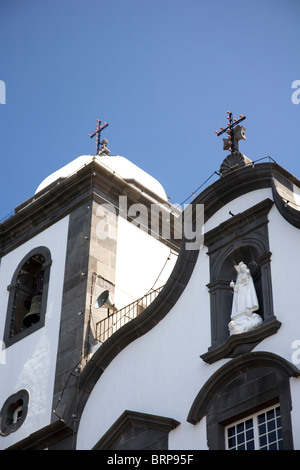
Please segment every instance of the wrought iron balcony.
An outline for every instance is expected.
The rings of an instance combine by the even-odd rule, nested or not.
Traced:
[[[108,310],[109,313],[107,317],[96,323],[96,337],[98,342],[102,343],[106,340],[116,331],[136,317],[150,305],[158,295],[161,290],[162,290],[163,286],[157,289],[153,289],[142,297],[136,300],[124,307],[119,310],[114,311],[112,308],[112,313]]]

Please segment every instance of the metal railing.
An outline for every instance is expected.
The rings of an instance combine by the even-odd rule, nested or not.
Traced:
[[[96,335],[97,341],[102,343],[109,338],[112,334],[130,321],[136,317],[150,305],[158,295],[161,290],[162,290],[163,286],[157,289],[153,289],[145,295],[124,307],[119,310],[114,311],[112,308],[107,311],[109,312],[107,317],[96,323]]]

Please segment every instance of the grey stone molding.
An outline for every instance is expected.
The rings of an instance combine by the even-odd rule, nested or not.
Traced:
[[[92,160],[92,161],[67,178],[60,178],[15,208],[15,214],[0,224],[0,257],[11,251],[59,220],[69,214],[84,202],[89,203],[94,199],[101,203],[111,203],[117,206],[119,195],[126,195],[128,199],[128,207],[137,203],[143,204],[148,208],[154,201],[148,197],[146,192],[132,186],[124,179]],[[176,220],[171,213],[170,218],[171,233],[175,228]],[[156,196],[156,200],[162,204],[172,206],[166,201]],[[179,247],[181,241],[176,238],[171,244]],[[170,246],[168,240],[160,240]]]
[[[270,352],[258,351],[242,355],[229,361],[218,369],[214,373],[203,386],[197,395],[192,405],[186,420],[192,424],[198,423],[207,413],[209,408],[218,395],[233,379],[237,377],[243,372],[251,369],[253,370],[261,367],[265,367],[278,370],[282,374],[287,377],[300,377],[300,370],[294,365],[282,357]]]
[[[187,421],[195,425],[205,416],[207,425],[207,441],[210,450],[221,450],[225,448],[224,426],[235,420],[271,405],[279,402],[281,411],[284,449],[292,449],[293,445],[291,419],[290,415],[291,405],[291,400],[289,382],[290,377],[299,377],[300,373],[299,369],[283,358],[270,352],[261,352],[260,351],[242,355],[229,361],[215,372],[202,387],[195,399],[188,414]]]
[[[6,316],[6,320],[3,340],[6,348],[44,326],[47,307],[49,279],[52,260],[51,259],[51,254],[48,248],[44,246],[38,246],[26,254],[17,267],[12,278],[11,283],[7,288],[9,291],[9,296]],[[10,331],[12,317],[15,298],[15,292],[17,288],[17,283],[20,270],[25,263],[25,262],[36,254],[44,255],[45,261],[43,265],[44,273],[43,288],[41,305],[40,318],[38,322],[24,329],[13,336],[11,336]]]
[[[240,167],[238,167],[234,170],[226,173],[226,174],[203,191],[194,199],[194,203],[204,204],[205,220],[207,220],[218,210],[233,199],[252,191],[260,189],[271,188],[275,204],[282,216],[290,223],[298,228],[300,227],[300,211],[293,209],[290,204],[286,205],[286,199],[283,194],[288,192],[288,196],[292,194],[291,188],[293,183],[300,188],[300,183],[298,179],[292,175],[279,165],[273,162],[259,163],[251,162],[253,163]],[[281,191],[278,193],[278,181],[281,186]]]
[[[57,420],[51,424],[40,430],[33,433],[24,439],[10,446],[6,450],[27,450],[31,451],[36,450],[65,450],[73,448],[71,444],[73,434],[73,430],[65,424],[63,420]],[[68,445],[65,443],[68,442]]]
[[[208,353],[201,355],[202,359],[210,363],[223,357],[235,357],[240,351],[248,352],[254,348],[261,340],[277,331],[280,325],[275,316],[273,310],[272,287],[270,266],[271,258],[268,239],[268,214],[273,204],[270,199],[266,199],[243,212],[234,216],[205,234],[204,242],[207,247],[210,260],[210,282],[207,286],[209,290],[211,299],[211,346]],[[260,308],[258,312],[263,318],[264,326],[249,334],[243,334],[230,338],[228,327],[230,316],[232,300],[232,291],[229,284],[234,275],[234,265],[243,260],[253,272],[259,299]]]
[[[299,189],[299,181],[294,177],[285,171],[280,171],[280,172],[275,169],[273,178],[271,182],[272,192],[275,203],[278,210],[284,219],[292,225],[299,229],[300,227],[300,207],[297,199],[295,198],[293,185],[297,186]]]
[[[168,433],[180,424],[177,420],[170,418],[127,410],[126,409],[119,418],[96,444],[92,450],[140,450],[145,449],[150,450],[168,450]]]
[[[264,324],[259,328],[245,333],[229,336],[225,342],[220,346],[201,355],[201,359],[207,363],[211,364],[223,358],[233,358],[243,354],[249,353],[251,351],[264,339],[271,335],[276,334],[282,323],[277,320],[270,321],[272,322]]]

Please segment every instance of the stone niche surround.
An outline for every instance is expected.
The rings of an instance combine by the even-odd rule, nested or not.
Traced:
[[[273,204],[270,199],[266,199],[240,214],[235,215],[217,227],[205,234],[205,244],[208,248],[208,254],[210,261],[210,281],[207,286],[209,290],[211,299],[211,345],[206,353],[200,356],[205,362],[212,363],[224,357],[234,357],[249,352],[261,341],[266,337],[277,332],[281,325],[274,314],[273,308],[271,272],[270,264],[271,260],[271,254],[269,248],[268,225],[268,214]],[[261,326],[249,332],[229,336],[228,325],[230,318],[233,293],[229,282],[235,279],[236,274],[233,266],[241,261],[245,262],[249,268],[255,284],[260,306],[258,312],[262,317],[263,321]]]

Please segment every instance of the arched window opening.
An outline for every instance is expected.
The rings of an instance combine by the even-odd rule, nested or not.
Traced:
[[[45,257],[41,254],[36,254],[28,259],[21,268],[18,274],[17,281],[15,288],[15,292],[13,310],[13,315],[11,321],[11,329],[10,334],[13,336],[23,330],[38,322],[40,318],[41,302],[43,290],[44,270]]]
[[[273,307],[271,268],[271,253],[269,247],[268,224],[268,213],[273,203],[270,199],[266,199],[242,213],[238,214],[222,223],[205,234],[205,244],[208,250],[210,269],[210,281],[207,285],[210,296],[211,344],[207,352],[200,356],[205,361],[211,363],[223,357],[233,357],[251,351],[261,340],[270,335],[276,333],[281,324],[275,317]],[[240,289],[244,282],[246,289]],[[252,304],[246,305],[247,301]]]
[[[4,337],[4,343],[6,347],[18,340],[31,333],[44,325],[47,303],[48,287],[51,262],[51,258],[50,251],[45,247],[38,247],[30,252],[20,263],[13,276],[11,284],[8,287],[9,293],[9,297],[6,322]]]

